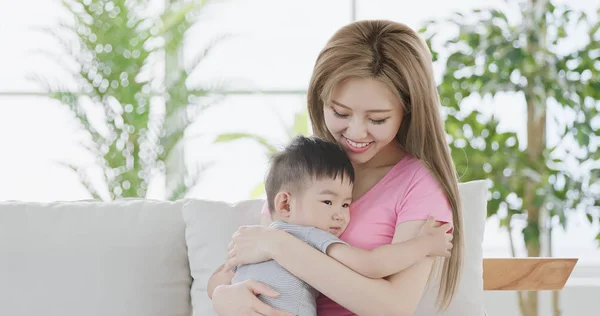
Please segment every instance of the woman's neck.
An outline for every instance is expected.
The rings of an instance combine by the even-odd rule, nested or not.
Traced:
[[[360,171],[371,169],[375,169],[393,166],[399,162],[406,154],[399,143],[395,141],[393,141],[380,151],[370,160],[364,163],[354,165],[355,170]]]

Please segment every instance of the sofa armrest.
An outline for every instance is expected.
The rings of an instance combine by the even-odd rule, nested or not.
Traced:
[[[529,291],[552,290],[561,290],[571,274],[578,260],[577,258],[549,258],[534,257],[530,258],[483,258],[483,272],[484,290],[514,290]]]

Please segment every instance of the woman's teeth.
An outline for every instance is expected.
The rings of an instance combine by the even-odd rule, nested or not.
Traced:
[[[352,141],[348,139],[347,138],[348,143],[354,147],[358,148],[362,148],[367,146],[371,143],[359,143]]]

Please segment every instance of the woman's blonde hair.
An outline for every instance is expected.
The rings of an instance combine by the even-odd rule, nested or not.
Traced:
[[[320,137],[335,141],[325,125],[324,114],[324,104],[329,102],[332,91],[339,83],[350,77],[365,78],[373,78],[383,83],[401,99],[404,112],[404,117],[396,138],[405,151],[421,160],[436,178],[445,192],[451,205],[453,216],[453,236],[454,244],[450,259],[444,261],[438,296],[438,306],[444,308],[448,306],[456,291],[462,259],[463,248],[462,237],[462,225],[457,177],[446,139],[443,122],[441,118],[439,97],[433,75],[431,54],[426,44],[415,31],[403,24],[389,21],[375,20],[367,20],[349,24],[335,33],[318,56],[308,90],[308,108],[314,134]]]

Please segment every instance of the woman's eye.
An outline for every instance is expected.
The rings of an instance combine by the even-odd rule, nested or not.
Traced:
[[[334,114],[334,116],[338,117],[339,118],[345,118],[349,115],[345,115],[341,114],[334,109],[332,107],[332,110]]]
[[[328,205],[332,205],[332,202],[330,200],[326,200],[321,202],[325,203],[324,204]]]
[[[371,122],[376,125],[380,125],[385,123],[387,121],[387,117],[386,119],[375,120],[371,119]]]

